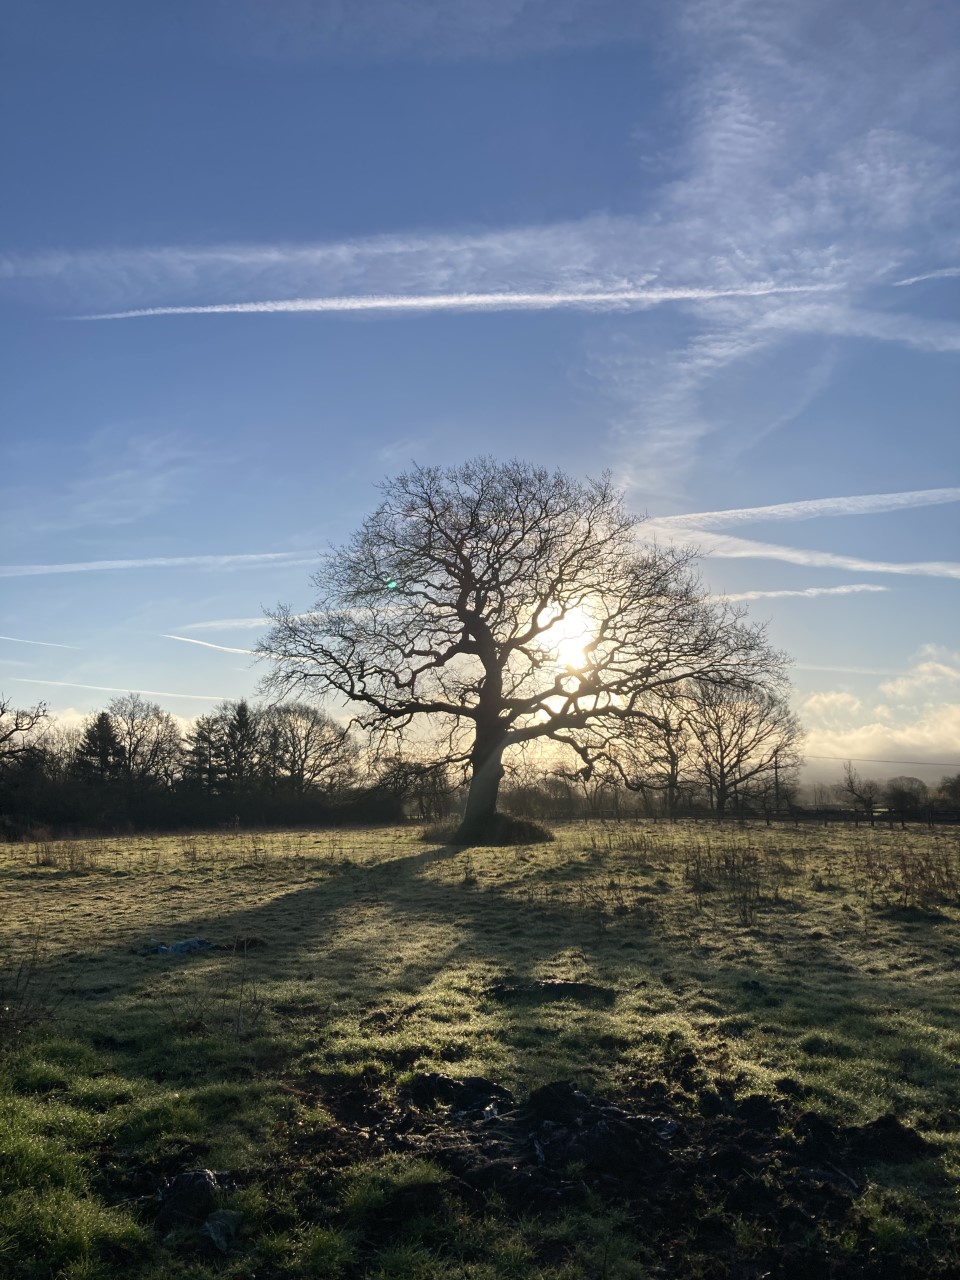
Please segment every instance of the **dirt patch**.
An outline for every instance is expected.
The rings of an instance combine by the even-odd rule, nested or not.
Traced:
[[[520,1100],[496,1082],[476,1075],[458,1079],[433,1071],[416,1075],[400,1087],[387,1087],[372,1076],[317,1079],[320,1097],[340,1123],[317,1139],[326,1149],[326,1167],[345,1166],[362,1150],[368,1158],[402,1152],[428,1159],[450,1173],[455,1194],[476,1203],[493,1193],[517,1215],[552,1215],[596,1199],[629,1206],[643,1245],[662,1258],[709,1257],[703,1275],[768,1275],[782,1277],[878,1277],[886,1275],[864,1236],[861,1255],[836,1257],[828,1239],[842,1230],[861,1237],[855,1206],[865,1186],[864,1167],[877,1163],[910,1161],[933,1154],[933,1146],[890,1114],[863,1126],[840,1127],[816,1111],[788,1112],[788,1105],[756,1093],[735,1101],[724,1097],[721,1115],[691,1117],[648,1110],[650,1090],[638,1090],[635,1104],[594,1095],[565,1080],[549,1083]],[[740,1270],[736,1221],[771,1243],[755,1252],[760,1271]]]

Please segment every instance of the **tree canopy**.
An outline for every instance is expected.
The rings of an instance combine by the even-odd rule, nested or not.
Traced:
[[[505,750],[544,737],[586,754],[590,742],[634,717],[648,715],[649,694],[695,680],[719,686],[762,682],[781,670],[783,658],[771,650],[760,627],[747,624],[738,612],[706,595],[692,569],[693,551],[642,545],[639,517],[629,513],[609,477],[583,482],[518,461],[479,458],[456,468],[416,467],[381,484],[382,501],[347,543],[326,556],[313,580],[319,596],[308,613],[280,606],[258,652],[274,664],[266,686],[283,695],[335,696],[354,707],[356,722],[382,740],[405,733],[425,717],[444,736],[444,758],[469,768],[470,783],[461,836],[477,839],[492,830]]]

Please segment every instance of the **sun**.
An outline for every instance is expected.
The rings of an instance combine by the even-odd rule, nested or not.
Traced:
[[[557,618],[543,634],[544,645],[549,650],[559,668],[580,670],[587,666],[589,660],[585,651],[594,636],[594,626],[584,610],[578,607],[573,607],[567,611],[563,617]]]

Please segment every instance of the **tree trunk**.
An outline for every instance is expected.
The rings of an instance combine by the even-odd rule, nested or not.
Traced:
[[[457,835],[480,840],[485,832],[492,831],[496,816],[496,809],[499,787],[504,771],[501,763],[504,746],[503,736],[499,730],[494,734],[482,734],[478,731],[477,739],[471,756],[472,775],[463,819]]]

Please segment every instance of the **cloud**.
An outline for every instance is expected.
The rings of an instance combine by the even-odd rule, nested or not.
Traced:
[[[702,530],[722,528],[728,525],[773,520],[801,520],[833,516],[867,515],[960,501],[960,487],[952,487],[882,494],[841,496],[746,508],[740,508],[655,518],[657,525]]]
[[[957,745],[960,741],[960,704],[956,697],[960,680],[960,655],[936,646],[924,646],[906,672],[901,672],[879,686],[887,701],[874,701],[842,691],[830,690],[818,691],[801,700],[799,708],[807,733],[805,748],[809,758],[824,757],[861,760],[890,766],[884,772],[902,772],[911,765],[947,768],[960,765]]]
[[[892,282],[895,287],[908,286],[925,281],[957,277],[960,276],[960,267],[947,267]]]
[[[114,320],[175,315],[374,312],[494,311],[574,309],[602,311],[649,307],[676,301],[705,301],[736,296],[757,297],[773,294],[823,291],[832,285],[780,285],[766,281],[726,289],[676,287],[564,292],[558,291],[436,294],[418,295],[408,294],[279,299],[264,301],[157,307],[79,316],[79,320]]]
[[[694,545],[703,553],[716,558],[745,558],[778,560],[808,567],[836,568],[857,572],[869,572],[887,574],[960,578],[960,563],[947,561],[896,562],[867,560],[861,557],[790,547],[734,537],[683,526],[676,526],[654,519],[643,523],[640,537],[647,542],[683,542]]]
[[[0,577],[18,577],[85,572],[175,567],[229,569],[249,567],[315,565],[317,557],[303,558],[302,552],[265,553],[153,557],[117,560],[102,560],[53,564],[0,565]]]
[[[929,699],[934,697],[945,700],[955,693],[960,682],[960,653],[953,653],[940,646],[925,646],[920,652],[919,659],[907,673],[885,683],[880,686],[883,693],[901,701],[919,696]]]
[[[636,490],[652,497],[678,493],[711,435],[710,449],[734,455],[771,430],[782,428],[821,391],[840,343],[849,340],[896,342],[930,352],[960,351],[960,326],[904,312],[892,292],[882,300],[891,310],[865,307],[863,295],[890,281],[890,274],[955,242],[952,220],[960,171],[953,121],[960,106],[960,53],[956,18],[927,5],[909,10],[884,0],[870,7],[816,0],[804,5],[771,5],[764,0],[694,0],[675,6],[676,31],[672,46],[675,117],[685,122],[675,157],[678,177],[653,197],[647,260],[681,280],[696,271],[704,282],[732,269],[763,280],[775,265],[782,281],[829,282],[835,288],[817,300],[781,296],[688,308],[692,321],[667,348],[651,351],[647,333],[627,346],[619,335],[591,357],[619,406],[615,419],[623,472]],[[776,360],[772,387],[753,376],[752,387],[763,389],[762,403],[741,394],[727,413],[726,384]]]
[[[783,598],[787,597],[808,598],[827,596],[843,596],[851,594],[883,592],[890,591],[888,587],[872,584],[848,584],[843,586],[831,587],[813,587],[802,589],[758,590],[724,594],[716,598],[728,601],[749,601],[770,598]]]
[[[2,635],[0,641],[12,642],[20,644],[33,645],[45,647],[53,647],[72,650],[78,650],[77,646],[68,645],[57,643],[23,639]]]
[[[199,458],[194,447],[173,433],[153,434],[131,434],[115,430],[99,431],[87,447],[93,458],[83,474],[69,484],[57,505],[64,514],[44,525],[48,528],[66,528],[90,525],[118,526],[139,521],[186,500],[190,497],[189,484]]]
[[[121,694],[136,693],[146,696],[196,700],[217,702],[225,700],[225,695],[202,695],[198,694],[140,689],[132,689],[128,687],[119,687],[101,686],[64,681],[39,679],[20,677],[9,677],[19,682],[48,686],[91,690]]]
[[[890,723],[888,707],[873,708],[853,723],[838,718],[833,724],[818,724],[807,712],[804,717],[807,732],[804,747],[811,768],[817,757],[838,760],[857,760],[889,767],[870,770],[887,774],[909,772],[912,768],[953,769],[960,767],[957,743],[960,739],[960,702],[925,708],[913,718]]]
[[[161,637],[228,653],[239,654],[253,655],[254,651],[241,648],[229,647],[189,637],[175,635],[171,634],[161,633]]]
[[[848,674],[860,676],[896,676],[898,672],[884,668],[876,668],[841,666],[814,664],[794,663],[793,669],[803,671]]]
[[[656,15],[646,8],[619,0],[461,0],[352,0],[347,4],[331,4],[329,0],[273,0],[267,8],[253,0],[217,0],[218,30],[229,45],[261,58],[372,60],[403,57],[432,60],[502,59],[646,39]]]
[[[253,618],[239,618],[217,619],[185,624],[178,629],[182,631],[244,629],[261,628],[269,625],[269,620],[262,616]]]

